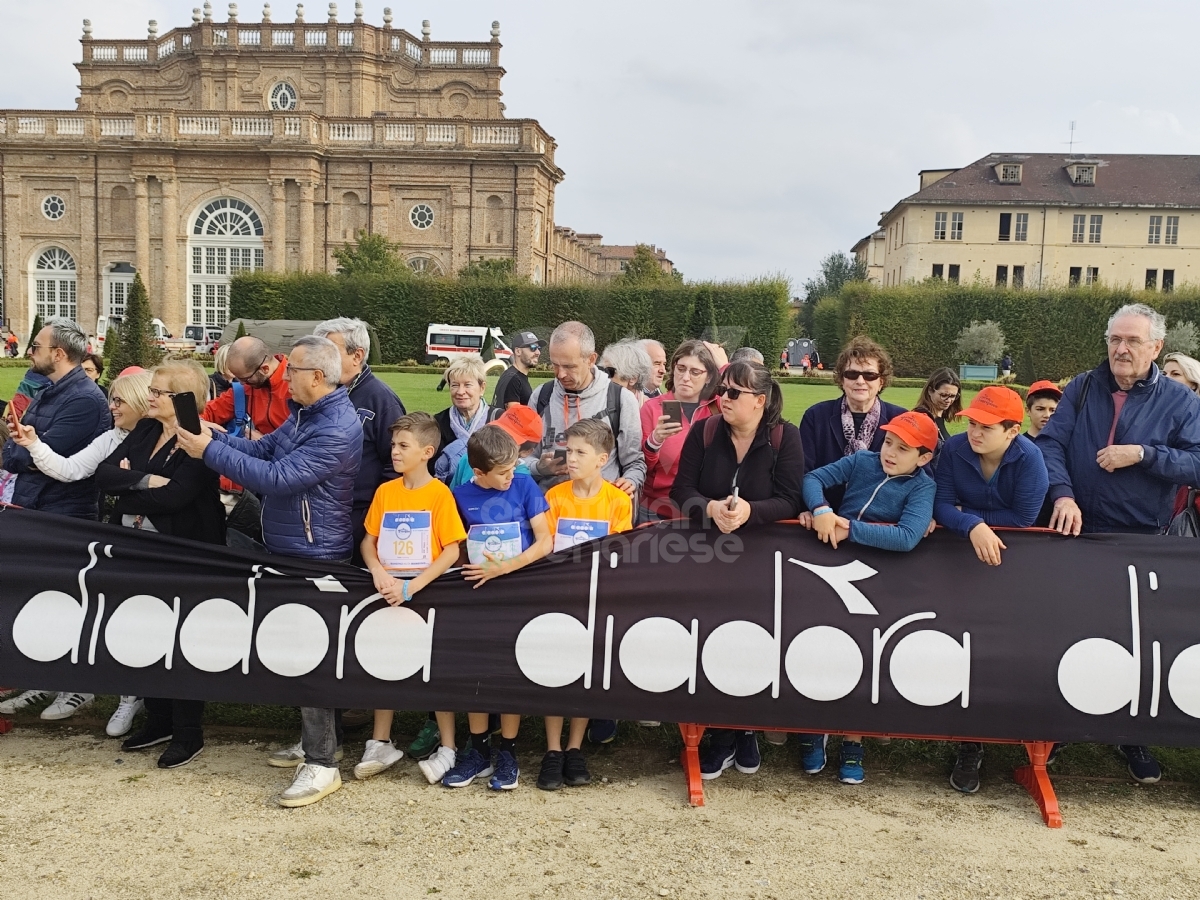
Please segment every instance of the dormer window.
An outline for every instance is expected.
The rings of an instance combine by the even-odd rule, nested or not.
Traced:
[[[1022,176],[1022,168],[1021,164],[1011,163],[1003,163],[996,167],[1000,183],[1007,184],[1020,184]]]
[[[1066,167],[1072,182],[1077,185],[1094,185],[1096,178],[1096,164],[1083,164],[1077,163]]]

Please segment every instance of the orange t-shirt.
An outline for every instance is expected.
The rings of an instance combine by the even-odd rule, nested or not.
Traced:
[[[415,490],[408,489],[400,477],[381,485],[376,491],[365,520],[365,531],[376,538],[376,551],[385,568],[392,573],[418,573],[429,567],[440,555],[447,545],[466,540],[466,534],[452,493],[446,485],[435,479]]]
[[[559,552],[596,538],[632,529],[632,502],[630,497],[612,484],[606,481],[594,497],[583,499],[574,494],[571,481],[567,481],[554,486],[545,494],[549,509],[547,514],[548,524],[555,539],[554,551]]]

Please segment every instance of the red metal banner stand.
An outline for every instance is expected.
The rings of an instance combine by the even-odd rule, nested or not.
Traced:
[[[1014,780],[1027,790],[1037,804],[1046,825],[1051,828],[1061,828],[1063,823],[1056,796],[1045,765],[1054,742],[981,741],[984,743],[1023,743],[1031,764],[1015,769]],[[710,726],[680,722],[679,726],[685,746],[681,754],[681,765],[685,774],[689,805],[694,806],[705,806],[703,783],[700,772],[699,745],[705,729]],[[875,734],[863,731],[864,736],[932,740],[974,740],[978,739],[942,736]],[[803,732],[803,729],[771,729],[780,731]],[[746,726],[739,726],[736,730],[752,730]]]

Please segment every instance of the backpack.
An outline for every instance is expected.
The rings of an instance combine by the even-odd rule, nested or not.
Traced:
[[[621,429],[620,421],[622,393],[626,389],[611,380],[607,390],[605,409],[595,414],[592,418],[599,419],[606,416],[614,437],[614,443],[618,439]],[[549,405],[554,386],[554,382],[548,382],[543,385],[547,390],[539,389],[535,409],[539,416],[543,417]],[[624,473],[624,467],[620,459],[618,450],[614,449],[620,474]]]
[[[1167,535],[1195,538],[1200,536],[1200,515],[1197,511],[1196,505],[1198,492],[1196,488],[1189,488],[1187,495],[1187,501],[1182,511],[1173,517],[1166,531]]]
[[[242,437],[248,436],[252,425],[247,414],[247,409],[245,388],[241,382],[234,380],[231,386],[234,402],[234,417],[227,426],[230,434],[235,436]]]

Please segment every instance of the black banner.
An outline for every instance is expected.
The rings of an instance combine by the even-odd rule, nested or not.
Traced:
[[[508,712],[1000,739],[1200,745],[1200,570],[1194,541],[1182,538],[1108,535],[1068,539],[1041,533],[1007,533],[1003,566],[991,569],[976,560],[968,542],[939,530],[912,553],[892,553],[846,544],[835,552],[795,525],[775,525],[724,536],[671,523],[597,541],[474,589],[451,572],[403,607],[391,608],[375,594],[369,574],[349,566],[251,554],[126,529],[8,508],[0,513],[0,683],[14,686],[291,705]]]

